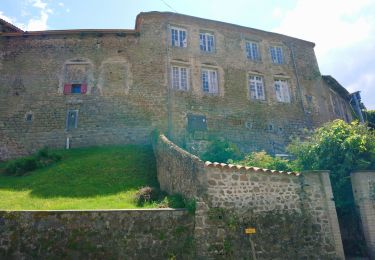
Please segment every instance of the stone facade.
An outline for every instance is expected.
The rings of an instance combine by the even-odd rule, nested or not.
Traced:
[[[375,258],[375,171],[363,171],[361,172],[355,172],[351,174],[351,179],[354,197],[357,206],[361,217],[362,227],[364,234],[368,250],[369,255],[371,259]]]
[[[262,259],[286,259],[317,258],[332,259],[339,258],[344,259],[344,255],[339,227],[328,172],[307,172],[302,174],[290,172],[281,172],[264,169],[207,162],[203,162],[180,148],[161,135],[154,147],[157,161],[158,179],[162,188],[171,193],[180,193],[188,197],[197,198],[197,208],[195,220],[195,236],[197,247],[197,253],[204,257],[218,257],[238,259],[245,259],[250,256]],[[258,231],[250,236],[245,234],[245,228],[254,228]]]
[[[30,153],[43,146],[66,147],[68,140],[71,147],[112,144],[149,143],[149,134],[155,128],[167,133],[171,140],[195,154],[199,154],[210,138],[225,138],[237,144],[243,151],[266,150],[271,153],[282,153],[291,136],[296,136],[333,118],[332,102],[328,99],[331,86],[323,83],[316,60],[313,43],[282,35],[220,22],[171,13],[150,12],[138,14],[135,30],[84,30],[25,32],[1,20],[2,28],[0,34],[0,160]],[[261,79],[263,85],[262,92],[256,91],[261,98],[252,99],[255,90],[250,90],[249,83],[250,75]],[[175,38],[182,37],[172,33],[174,27],[185,32],[185,40],[179,42],[183,47],[176,47]],[[257,57],[249,58],[248,43],[257,45]],[[210,51],[204,51],[202,34],[211,39]],[[285,91],[276,91],[275,81],[288,85]],[[216,84],[216,93],[208,93],[203,90]],[[204,86],[202,77],[208,77]],[[172,76],[175,68],[178,75]]]
[[[193,235],[194,225],[194,217],[185,210],[159,209],[161,210],[124,210],[102,211],[22,211],[8,212],[0,211],[0,259],[6,259],[168,259],[174,257],[188,259],[194,255]]]

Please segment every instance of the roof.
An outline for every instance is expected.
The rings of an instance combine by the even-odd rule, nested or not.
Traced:
[[[322,77],[323,81],[327,83],[333,90],[345,98],[348,99],[350,94],[338,81],[331,76],[329,75],[322,75]]]
[[[1,33],[16,32],[22,32],[24,31],[14,25],[0,18],[0,35]]]
[[[299,176],[301,174],[297,172],[293,172],[281,171],[273,170],[262,168],[255,167],[249,166],[251,167],[246,166],[229,164],[214,162],[206,161],[205,164],[206,167],[212,167],[224,169],[233,169],[249,171],[259,172],[277,174],[282,174]]]

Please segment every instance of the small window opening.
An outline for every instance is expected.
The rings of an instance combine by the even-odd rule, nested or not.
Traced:
[[[72,84],[71,91],[71,93],[81,93],[81,84]]]
[[[31,122],[33,118],[33,115],[31,113],[27,113],[26,116],[25,120],[27,121],[25,122]]]

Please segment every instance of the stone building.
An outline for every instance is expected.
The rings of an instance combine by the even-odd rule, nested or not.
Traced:
[[[292,136],[304,135],[306,129],[311,129],[335,118],[341,118],[348,121],[353,119],[346,90],[330,76],[321,76],[314,52],[314,43],[283,35],[226,23],[166,12],[149,12],[138,14],[134,30],[68,30],[25,32],[0,19],[0,161],[32,152],[46,145],[58,148],[113,144],[150,143],[150,133],[154,128],[166,133],[171,140],[195,154],[200,152],[210,138],[224,138],[235,143],[244,151],[259,150],[263,149],[271,153],[282,153]]]

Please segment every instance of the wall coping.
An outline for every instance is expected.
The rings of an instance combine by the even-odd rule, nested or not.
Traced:
[[[78,212],[82,212],[80,213],[86,212],[95,213],[95,212],[99,213],[120,212],[138,212],[136,211],[143,212],[147,212],[147,211],[151,212],[155,212],[159,211],[162,212],[166,212],[171,211],[169,212],[180,211],[187,211],[187,209],[183,208],[175,208],[177,209],[171,208],[150,208],[148,209],[106,209],[86,210],[0,210],[0,213],[24,212],[29,212],[34,213],[41,212],[45,213],[46,212],[54,213],[61,212],[69,213]]]

